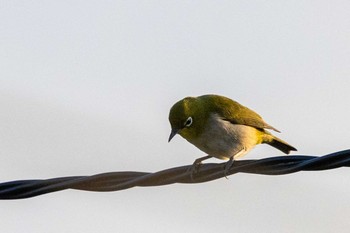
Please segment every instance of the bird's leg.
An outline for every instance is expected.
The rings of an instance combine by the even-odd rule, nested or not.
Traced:
[[[234,156],[231,156],[233,157],[229,157],[231,158],[226,162],[224,171],[224,175],[226,179],[228,179],[227,176],[228,172],[233,165],[234,161]]]
[[[245,153],[246,149],[244,148],[242,149],[238,152],[229,158],[230,159],[226,162],[224,172],[225,178],[228,179],[227,176],[227,175],[229,171],[233,165],[235,160],[235,159],[233,158],[238,157],[243,153]]]
[[[189,171],[191,174],[191,179],[193,179],[193,173],[194,175],[197,171],[198,173],[198,170],[202,162],[203,161],[213,157],[210,155],[208,155],[197,159],[196,159],[190,168]]]
[[[203,162],[202,161],[212,158],[214,156],[208,155],[203,157],[202,157],[195,160],[193,164],[194,165],[199,165]]]

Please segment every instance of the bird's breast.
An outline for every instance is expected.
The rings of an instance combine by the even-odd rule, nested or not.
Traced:
[[[224,120],[217,115],[213,113],[210,117],[203,131],[197,138],[189,140],[189,141],[201,150],[210,155],[220,159],[228,159],[233,156],[236,158],[242,156],[255,146],[258,142],[258,130],[253,127],[247,126],[246,125],[232,124],[231,122]]]

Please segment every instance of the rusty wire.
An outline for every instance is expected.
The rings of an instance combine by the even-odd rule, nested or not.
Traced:
[[[198,183],[210,181],[220,178],[225,177],[224,167],[225,163],[210,163],[201,165],[197,172],[191,175],[191,165],[172,168],[153,173],[124,171],[125,172],[112,172],[88,176],[76,176],[56,178],[40,180],[23,180],[0,183],[0,199],[19,199],[28,198],[67,189],[71,189],[100,192],[118,191],[139,186],[154,186],[167,185],[175,183]],[[281,175],[303,171],[313,171],[333,169],[341,167],[350,167],[350,150],[344,150],[319,157],[315,156],[305,156],[301,155],[272,157],[258,160],[243,160],[235,161],[233,165],[226,175],[230,175],[238,173],[249,173],[267,175]]]

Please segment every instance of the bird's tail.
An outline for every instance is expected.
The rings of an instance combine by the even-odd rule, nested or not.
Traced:
[[[268,134],[268,135],[264,141],[262,142],[265,143],[266,143],[280,150],[286,154],[289,154],[291,150],[292,151],[296,151],[298,150],[294,147],[290,145],[286,142],[270,134]]]

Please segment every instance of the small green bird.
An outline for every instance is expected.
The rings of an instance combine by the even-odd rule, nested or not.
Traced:
[[[266,143],[278,149],[287,154],[297,149],[272,134],[266,130],[280,131],[265,122],[260,115],[235,101],[223,96],[215,95],[205,95],[197,97],[187,97],[174,104],[170,110],[169,119],[172,129],[169,138],[169,142],[176,134],[180,134],[184,138],[208,155],[195,160],[194,165],[197,166],[204,160],[214,157],[220,159],[229,160],[225,168],[225,173],[232,166],[234,159],[241,157],[251,150],[256,144]]]

